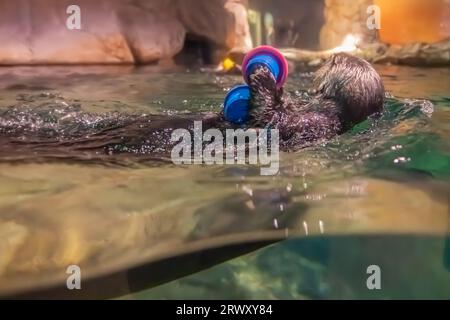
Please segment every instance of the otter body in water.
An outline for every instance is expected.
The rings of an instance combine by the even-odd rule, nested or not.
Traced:
[[[46,157],[62,157],[67,156],[92,158],[123,154],[147,155],[153,158],[168,158],[174,144],[171,140],[172,131],[181,128],[192,130],[194,121],[202,121],[203,130],[214,128],[221,130],[238,127],[226,121],[221,113],[194,114],[179,116],[150,115],[134,116],[115,113],[102,116],[83,112],[72,108],[65,111],[52,114],[50,121],[48,115],[42,116],[38,111],[28,112],[16,109],[9,109],[0,113],[0,142],[2,146],[0,154],[3,158],[23,154]],[[338,54],[331,57],[316,73],[314,81],[315,95],[309,101],[293,99],[283,94],[283,88],[277,88],[275,79],[266,67],[257,67],[250,76],[249,83],[252,94],[250,118],[244,127],[279,129],[280,149],[286,151],[299,149],[317,141],[331,138],[346,131],[355,124],[382,110],[384,98],[384,88],[380,77],[370,64],[363,60],[346,54]]]
[[[297,100],[283,96],[283,89],[277,89],[274,80],[264,67],[259,69],[251,76],[250,85],[253,97],[251,115],[252,121],[259,125],[267,124],[271,127],[279,129],[280,135],[280,148],[286,150],[294,150],[311,144],[319,140],[329,139],[348,130],[354,125],[365,120],[370,116],[381,112],[384,104],[384,87],[380,77],[369,63],[361,59],[345,54],[338,54],[333,56],[315,73],[314,86],[315,95],[308,101]]]

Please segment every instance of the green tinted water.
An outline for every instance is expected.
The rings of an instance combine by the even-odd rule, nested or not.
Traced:
[[[314,237],[287,240],[225,263],[204,271],[138,294],[132,295],[126,298],[157,299],[450,299],[450,237],[444,237],[376,235],[378,236],[367,236]],[[375,280],[371,277],[375,274],[367,268],[374,265],[379,267],[379,287],[372,288]]]
[[[139,298],[193,297],[198,298],[330,298],[449,297],[448,242],[449,225],[448,196],[448,181],[450,173],[449,82],[450,69],[420,69],[401,67],[379,67],[391,96],[382,119],[367,121],[328,143],[294,153],[281,154],[281,173],[274,177],[260,177],[258,168],[245,166],[182,167],[152,162],[137,163],[132,156],[125,166],[91,164],[88,160],[75,164],[65,159],[51,162],[23,161],[1,157],[0,169],[0,293],[8,294],[21,290],[65,282],[67,265],[79,264],[85,275],[92,278],[114,271],[155,262],[164,258],[205,249],[258,240],[292,238],[194,275],[138,294]],[[59,68],[21,68],[0,68],[0,109],[12,106],[45,110],[76,105],[89,112],[158,113],[177,113],[218,110],[226,91],[241,80],[236,76],[217,76],[205,73],[121,67]],[[379,265],[382,271],[382,291],[367,291],[365,269],[369,263]],[[309,74],[294,74],[286,89],[292,94],[299,94],[308,89],[311,78]],[[166,270],[168,280],[179,277],[178,270],[184,265],[174,265]],[[198,270],[207,266],[207,257],[193,262]]]

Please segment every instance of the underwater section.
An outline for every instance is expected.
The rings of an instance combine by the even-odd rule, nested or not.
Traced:
[[[444,237],[376,235],[378,236],[351,236],[296,238],[287,240],[232,260],[207,270],[134,295],[121,297],[125,299],[133,298],[146,299],[324,299],[447,299],[450,295],[450,237]],[[379,283],[373,280],[373,267],[379,268]]]

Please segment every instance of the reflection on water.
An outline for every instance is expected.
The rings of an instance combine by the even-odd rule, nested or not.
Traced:
[[[146,293],[141,297],[166,297],[171,287],[198,282],[194,289],[207,292],[224,271],[236,281],[254,283],[256,287],[244,293],[230,290],[230,298],[331,297],[365,297],[360,291],[353,292],[352,279],[343,272],[328,278],[329,267],[303,257],[304,250],[317,254],[324,252],[354,261],[355,268],[366,259],[359,249],[352,256],[343,249],[351,245],[357,246],[364,238],[345,238],[340,249],[324,249],[322,242],[334,248],[334,235],[415,234],[444,237],[449,231],[448,201],[449,155],[449,69],[425,69],[382,67],[380,71],[391,95],[384,116],[376,121],[367,121],[328,143],[293,153],[281,154],[281,173],[275,177],[260,177],[258,168],[245,166],[203,167],[184,167],[148,160],[142,162],[132,157],[124,159],[120,165],[91,163],[88,156],[76,164],[64,157],[50,163],[31,157],[33,161],[21,162],[3,155],[0,164],[0,294],[13,290],[65,281],[67,265],[79,264],[87,278],[206,248],[242,243],[319,235],[321,240],[310,249],[292,250],[300,240],[290,240],[222,265],[209,271]],[[167,114],[219,110],[225,91],[241,80],[234,76],[221,77],[197,72],[155,70],[151,68],[131,69],[127,67],[56,68],[0,68],[0,112],[13,108],[38,112],[45,118],[54,106],[67,111],[71,108],[102,114],[161,113]],[[286,87],[291,93],[301,95],[310,85],[310,74],[295,74]],[[260,288],[259,281],[282,267],[288,276],[269,287]],[[448,287],[438,287],[448,276],[442,269],[431,279],[436,297],[448,292]],[[382,237],[370,251],[381,257],[389,239]],[[389,263],[399,266],[414,258],[399,250],[394,254],[401,259]],[[432,270],[436,257],[422,259],[424,270]],[[442,240],[423,240],[424,246],[440,247]],[[280,266],[267,260],[269,254],[283,260]],[[405,293],[408,287],[400,284],[392,292]],[[339,292],[346,286],[335,286],[336,281],[348,283],[349,291]],[[299,265],[302,271],[293,274],[298,280],[286,284]],[[409,240],[399,240],[399,249],[406,244]],[[178,273],[167,269],[168,278]],[[206,265],[198,260],[198,270]],[[282,296],[283,286],[290,286]]]

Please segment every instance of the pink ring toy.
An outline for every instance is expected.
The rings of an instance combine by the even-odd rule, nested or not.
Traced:
[[[288,64],[286,58],[276,49],[270,46],[265,45],[261,46],[255,48],[248,52],[244,58],[242,65],[242,74],[246,83],[248,84],[248,78],[247,69],[250,58],[251,59],[257,55],[263,54],[265,55],[269,55],[273,57],[277,60],[280,71],[279,75],[277,78],[277,87],[279,88],[283,86],[287,78],[288,74]]]

